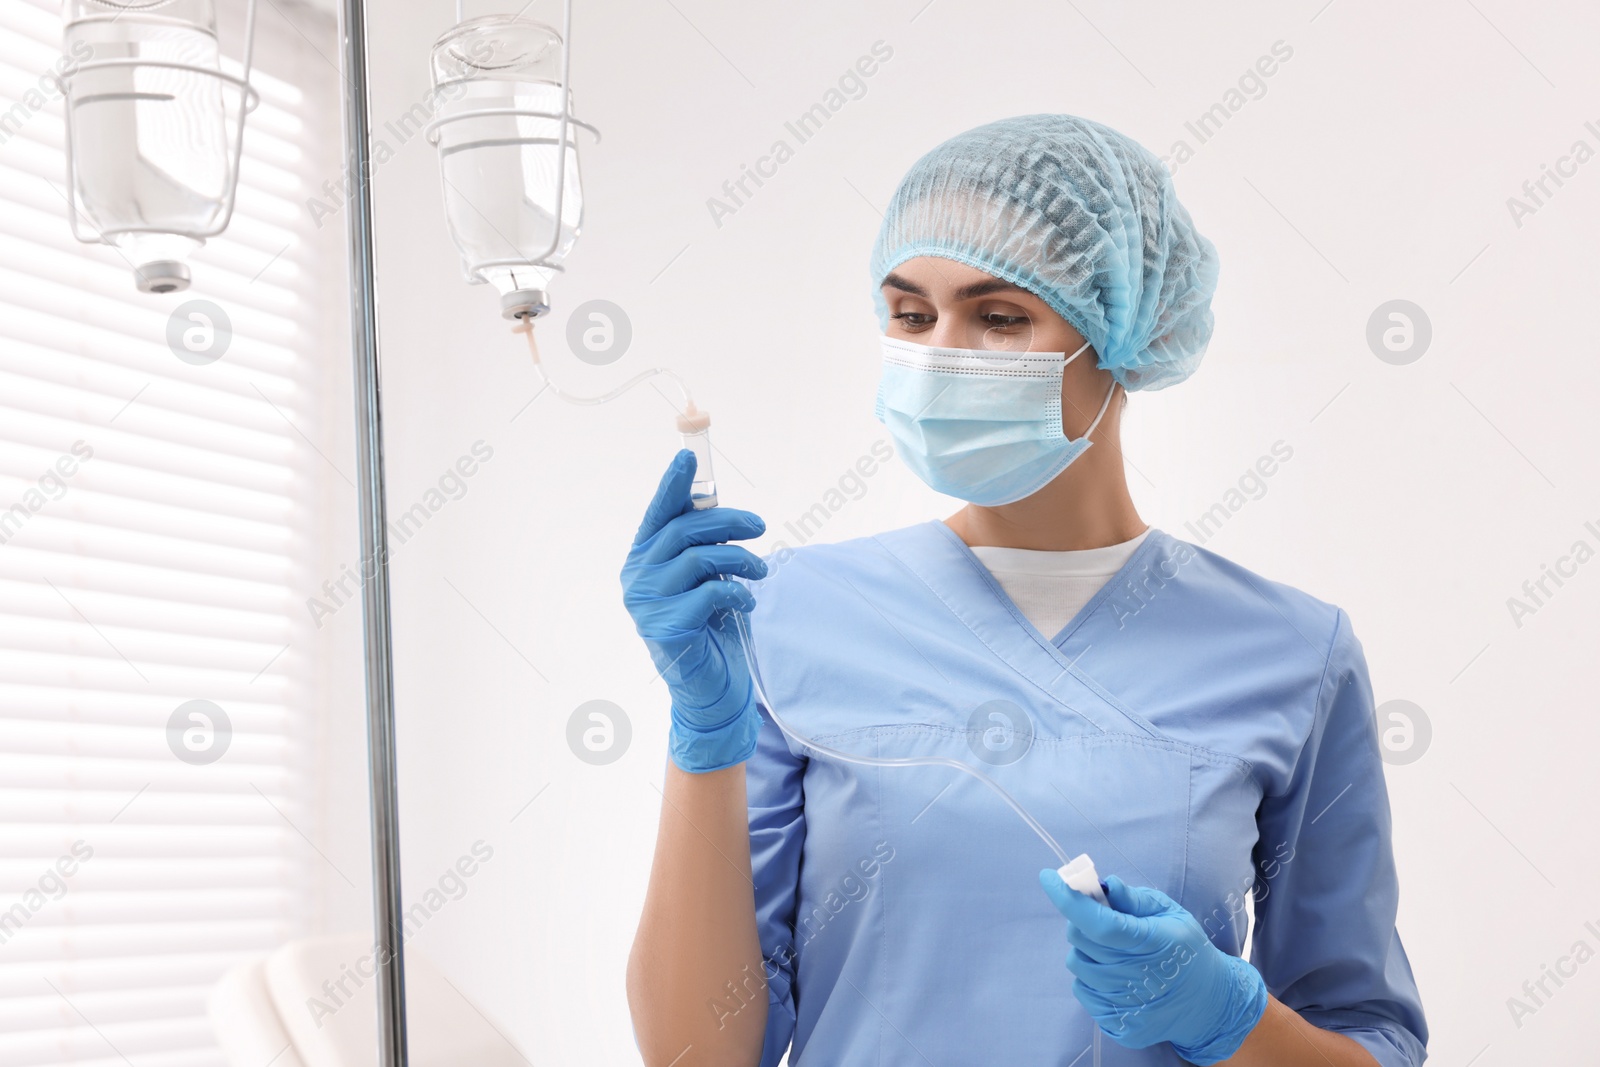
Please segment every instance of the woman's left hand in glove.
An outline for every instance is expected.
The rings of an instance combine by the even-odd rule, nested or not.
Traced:
[[[1166,1040],[1187,1061],[1205,1067],[1231,1057],[1262,1018],[1268,999],[1263,978],[1248,962],[1217,949],[1193,915],[1159,889],[1129,886],[1113,875],[1104,881],[1109,907],[1067,886],[1053,869],[1040,871],[1041,884],[1056,907],[1067,918],[1070,949],[1066,965],[1075,977],[1072,992],[1106,1034],[1123,1046],[1142,1049]]]

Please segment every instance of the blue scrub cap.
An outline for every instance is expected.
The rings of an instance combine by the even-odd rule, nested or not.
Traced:
[[[1165,388],[1188,377],[1197,367],[1211,337],[1213,320],[1210,304],[1219,272],[1216,250],[1194,227],[1164,165],[1148,150],[1112,128],[1075,116],[1040,114],[1009,118],[971,129],[939,145],[915,163],[895,191],[871,255],[873,295],[881,329],[888,330],[888,306],[878,286],[893,268],[917,256],[937,256],[961,262],[1018,285],[1041,298],[1091,344],[1100,362],[1128,391]]]

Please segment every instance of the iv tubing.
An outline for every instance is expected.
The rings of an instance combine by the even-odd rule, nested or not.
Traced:
[[[661,367],[651,368],[643,371],[608,392],[595,396],[579,396],[562,391],[544,372],[535,340],[532,319],[525,319],[512,331],[526,334],[528,344],[536,374],[540,379],[558,398],[573,404],[591,406],[605,403],[623,394],[641,382],[656,376],[663,376],[671,380],[682,395],[687,412],[693,413],[696,409],[691,395],[685,383],[671,370]]]
[[[757,697],[774,722],[784,734],[801,746],[833,759],[862,765],[899,767],[916,766],[946,766],[963,772],[977,779],[996,793],[1040,838],[1058,858],[1062,865],[1068,863],[1068,856],[1044,827],[1008,792],[992,778],[968,764],[948,757],[935,756],[880,757],[849,754],[817,743],[798,734],[779,717],[764,687],[753,647],[748,621],[743,612],[733,612],[751,677]]]

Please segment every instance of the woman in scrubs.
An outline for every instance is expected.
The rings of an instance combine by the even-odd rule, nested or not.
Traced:
[[[1370,684],[1361,648],[1343,611],[1145,524],[1129,495],[1118,436],[1127,391],[1175,385],[1195,369],[1211,335],[1217,255],[1177,199],[1162,163],[1117,131],[1069,115],[1005,119],[961,134],[919,159],[898,188],[872,254],[875,299],[885,339],[877,408],[903,460],[935,490],[968,502],[953,515],[875,536],[757,557],[734,542],[763,532],[759,516],[729,508],[691,508],[692,455],[680,452],[663,477],[622,572],[626,603],[672,694],[670,753],[654,866],[627,976],[635,1036],[649,1065],[893,1065],[1233,1064],[1242,1067],[1416,1067],[1426,1056],[1427,1024],[1395,923],[1398,892]],[[1095,858],[1106,902],[1066,887],[1038,838],[982,783],[943,767],[871,768],[827,758],[784,735],[769,711],[816,744],[865,756],[944,756],[991,774],[1066,847]],[[769,710],[756,698],[732,612],[747,612]]]

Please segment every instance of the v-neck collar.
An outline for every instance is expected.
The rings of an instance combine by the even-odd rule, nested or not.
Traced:
[[[1124,562],[1079,609],[1054,636],[1046,635],[1034,626],[982,561],[951,527],[941,520],[931,520],[927,525],[934,527],[959,555],[964,555],[978,571],[994,598],[1023,626],[1045,643],[1059,650],[1112,592],[1116,584],[1137,566],[1151,549],[1152,543],[1167,535],[1153,526],[1148,528],[1141,542]]]
[[[1041,633],[1026,617],[968,545],[943,521],[936,519],[880,535],[875,538],[932,591],[998,658],[1105,731],[1105,709],[1094,707],[1105,700],[1105,694],[1076,668],[1076,657],[1068,657],[1062,649],[1130,573],[1140,567],[1172,538],[1154,526],[1131,556],[1081,608],[1053,639]],[[1138,716],[1116,709],[1147,733],[1158,733]],[[1093,693],[1098,700],[1084,701],[1083,693]],[[1068,677],[1076,684],[1067,687]]]

